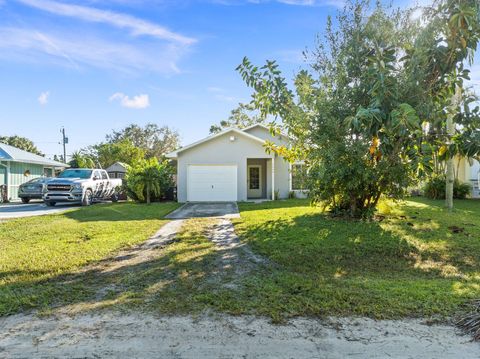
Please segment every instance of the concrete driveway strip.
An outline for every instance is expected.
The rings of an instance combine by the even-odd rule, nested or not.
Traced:
[[[236,202],[188,202],[181,207],[166,216],[166,218],[171,219],[203,218],[238,218],[240,217],[238,209]]]
[[[4,204],[0,205],[0,220],[5,220],[9,219],[27,217],[44,215],[48,214],[59,213],[76,207],[69,204],[60,205],[53,207],[48,207],[43,203],[32,203],[30,204]]]

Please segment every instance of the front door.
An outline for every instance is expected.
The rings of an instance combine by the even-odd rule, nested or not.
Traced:
[[[261,172],[262,167],[259,165],[250,165],[246,168],[248,169],[247,184],[247,198],[262,198],[262,183],[261,179],[262,171]]]

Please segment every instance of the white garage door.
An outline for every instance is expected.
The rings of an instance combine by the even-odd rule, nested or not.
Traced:
[[[187,175],[187,201],[237,201],[237,166],[233,165],[189,165]]]

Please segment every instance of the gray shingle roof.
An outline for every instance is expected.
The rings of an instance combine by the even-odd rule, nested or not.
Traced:
[[[28,152],[6,144],[0,142],[0,161],[11,161],[29,163],[38,164],[46,166],[59,167],[70,167],[63,163],[56,161],[51,160],[41,156]]]

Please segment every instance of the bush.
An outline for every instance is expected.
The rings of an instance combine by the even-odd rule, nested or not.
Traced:
[[[128,196],[136,201],[146,202],[157,201],[165,198],[169,189],[173,184],[173,170],[167,161],[159,163],[155,157],[147,160],[141,160],[128,167],[125,179],[125,189]]]
[[[428,180],[424,187],[423,192],[424,196],[428,198],[435,199],[445,199],[446,183],[446,178],[443,176],[435,176]],[[465,199],[471,190],[471,184],[461,182],[457,179],[455,179],[453,189],[453,197],[456,199]]]

